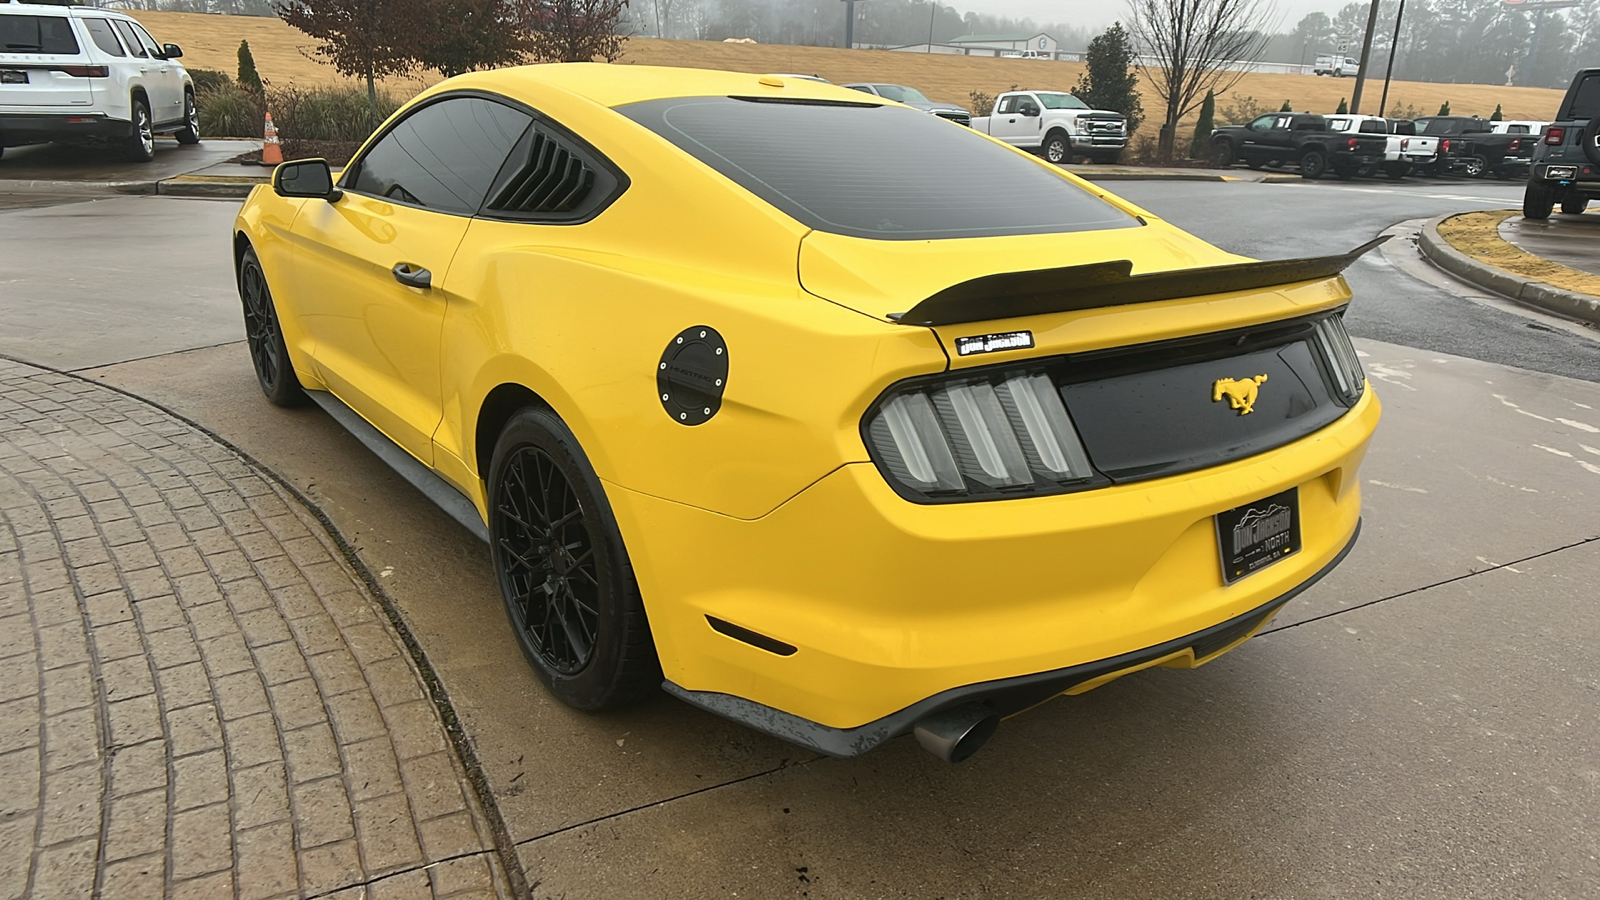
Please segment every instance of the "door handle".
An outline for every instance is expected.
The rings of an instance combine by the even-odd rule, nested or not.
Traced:
[[[402,284],[426,290],[431,288],[431,273],[428,269],[415,266],[409,263],[402,262],[396,264],[391,271],[396,280]]]

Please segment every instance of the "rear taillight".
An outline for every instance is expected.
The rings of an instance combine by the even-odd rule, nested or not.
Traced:
[[[982,375],[965,374],[892,391],[868,417],[865,430],[874,461],[896,488],[917,498],[978,499],[1010,495],[1056,493],[1092,477],[1094,473],[1056,386],[1047,375],[1037,371],[1005,369]]]
[[[1521,139],[1519,138],[1512,141],[1509,146],[1509,150],[1514,151],[1519,151],[1521,148]]]
[[[1447,154],[1450,150],[1451,142],[1448,138],[1440,142],[1440,151]]]
[[[109,77],[109,68],[105,66],[88,66],[66,65],[53,68],[73,77],[100,78]]]
[[[1356,149],[1358,145],[1358,139],[1353,137],[1347,139],[1347,147],[1352,150]]]
[[[1559,145],[1564,141],[1565,133],[1565,127],[1559,126],[1550,126],[1544,135],[1544,144],[1554,146]]]
[[[1400,146],[1402,150],[1407,150],[1409,147],[1409,138],[1403,138]]]

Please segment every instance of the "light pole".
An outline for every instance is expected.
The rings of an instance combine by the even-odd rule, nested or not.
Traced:
[[[931,54],[933,41],[934,27],[937,9],[937,0],[933,0],[931,4],[930,19],[930,24],[928,40],[928,53]]]
[[[1393,36],[1391,42],[1383,88],[1378,115],[1382,117],[1386,116],[1387,102],[1387,97],[1395,61],[1398,51],[1398,43],[1401,32],[1401,27],[1405,6],[1405,0],[1400,0]]]
[[[845,41],[845,49],[853,49],[854,44],[853,37],[853,28],[855,16],[855,4],[859,0],[843,0],[846,6]]]

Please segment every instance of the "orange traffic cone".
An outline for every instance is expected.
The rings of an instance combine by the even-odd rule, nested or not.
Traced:
[[[278,165],[284,161],[276,127],[269,110],[265,113],[264,134],[264,145],[262,151],[262,163],[266,165]]]

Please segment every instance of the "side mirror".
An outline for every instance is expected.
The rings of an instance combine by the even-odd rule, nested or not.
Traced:
[[[1027,104],[1022,107],[1021,114],[1027,117],[1035,117],[1040,115],[1040,109],[1037,105]]]
[[[163,49],[162,53],[164,59],[175,59],[183,56],[183,51],[177,44],[168,43],[163,45]]]
[[[333,203],[342,197],[342,192],[334,186],[331,170],[325,158],[290,161],[279,165],[274,171],[272,178],[272,189],[280,196],[294,198],[321,198]]]

